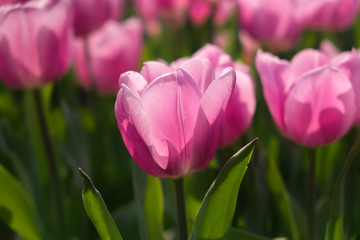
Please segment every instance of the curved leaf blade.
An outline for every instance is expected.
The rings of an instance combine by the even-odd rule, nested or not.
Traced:
[[[254,147],[258,139],[256,138],[233,155],[224,166],[204,197],[200,210],[195,220],[193,230],[190,239],[194,240],[197,239],[219,239],[224,237],[231,225],[236,205],[238,190],[251,158]]]
[[[82,194],[85,209],[88,216],[91,220],[100,236],[102,240],[123,240],[116,225],[112,217],[109,212],[105,203],[99,191],[94,186],[92,181],[83,170],[79,168],[80,173],[84,184],[84,188]]]
[[[34,204],[25,192],[17,180],[0,164],[0,219],[6,223],[9,227],[25,239],[32,240],[41,240],[42,238],[40,232],[40,226],[36,225],[40,222],[39,221],[35,208]]]

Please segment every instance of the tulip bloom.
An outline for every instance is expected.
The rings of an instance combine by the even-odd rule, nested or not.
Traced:
[[[72,15],[71,6],[68,1],[33,1],[20,5],[8,5],[0,9],[0,77],[7,86],[14,88],[30,88],[39,87],[60,77],[64,74],[68,67],[71,57],[72,27]]]
[[[360,5],[360,0],[330,0],[332,1],[324,0],[319,0],[315,1],[311,0],[302,0],[300,4],[301,13],[299,14],[303,17],[308,19],[308,27],[316,29],[326,29],[343,30],[349,27],[354,21],[358,13]]]
[[[252,38],[257,41],[266,45],[274,50],[283,50],[292,46],[297,40],[307,21],[307,19],[299,16],[298,9],[298,1],[288,0],[254,0],[250,1],[246,0],[237,0],[239,11],[239,19],[238,19],[240,27]]]
[[[75,34],[78,36],[86,36],[91,32],[101,27],[104,22],[110,19],[116,19],[120,18],[123,11],[124,0],[73,0],[74,8],[75,11],[74,16],[74,24]]]
[[[237,139],[246,129],[250,124],[255,111],[256,102],[255,95],[254,86],[249,67],[246,65],[239,62],[233,63],[232,58],[216,45],[207,44],[193,55],[194,58],[205,58],[209,59],[213,66],[215,71],[215,76],[219,76],[224,69],[228,67],[234,68],[236,75],[236,83],[235,88],[225,112],[220,135],[221,135],[220,146],[228,145]]]
[[[192,59],[183,63],[174,71],[165,64],[158,62],[146,62],[140,73],[130,72],[122,74],[119,81],[120,87],[115,105],[115,113],[120,131],[129,153],[140,168],[147,173],[157,177],[168,177],[177,178],[200,170],[206,167],[211,160],[218,146],[221,122],[235,85],[235,71],[230,68],[225,69],[219,77],[215,78],[211,64],[207,59]]]
[[[256,56],[256,64],[261,80],[263,87],[264,95],[272,116],[282,132],[297,143],[310,147],[328,144],[337,140],[347,133],[353,124],[360,107],[360,59],[355,51],[344,53],[330,59],[325,55],[319,51],[307,49],[300,52],[289,62],[278,58],[268,53],[265,53],[259,50]]]
[[[86,88],[93,88],[98,92],[104,94],[115,94],[119,89],[118,79],[121,74],[127,71],[136,70],[141,58],[141,52],[143,40],[142,31],[142,26],[140,20],[135,18],[131,18],[121,23],[111,20],[105,23],[101,29],[90,34],[87,40],[87,46],[81,38],[76,40],[75,49],[75,70],[82,86]]]

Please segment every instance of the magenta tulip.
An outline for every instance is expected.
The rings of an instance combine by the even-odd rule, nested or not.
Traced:
[[[253,79],[252,79],[249,67],[243,63],[237,62],[233,63],[231,57],[221,49],[215,45],[207,44],[193,55],[194,58],[205,58],[209,59],[213,66],[215,71],[215,76],[219,76],[224,69],[228,67],[231,67],[235,69],[236,77],[236,84],[227,108],[225,112],[220,135],[220,146],[228,145],[240,137],[250,124],[255,111],[256,103]]]
[[[24,3],[30,0],[3,0],[0,2],[0,6],[2,5],[13,4],[20,3]]]
[[[141,58],[141,52],[143,40],[141,20],[135,18],[131,18],[121,23],[111,20],[105,23],[101,29],[90,34],[87,40],[87,46],[85,41],[80,38],[76,40],[75,49],[75,70],[82,86],[88,89],[93,88],[98,92],[104,94],[115,94],[119,89],[118,79],[121,74],[127,71],[136,70]]]
[[[354,21],[358,13],[360,5],[360,0],[319,0],[315,1],[311,0],[302,0],[300,4],[301,13],[299,14],[304,18],[308,18],[308,27],[316,29],[344,30],[350,26]]]
[[[298,1],[288,0],[254,0],[250,1],[246,0],[237,0],[239,11],[239,24],[241,29],[247,33],[250,37],[274,50],[285,50],[292,46],[297,40],[307,21],[307,18],[299,17],[298,8]]]
[[[146,62],[140,73],[130,72],[122,74],[119,81],[120,87],[115,105],[115,113],[124,142],[130,154],[139,167],[147,173],[157,177],[168,177],[177,178],[200,170],[206,167],[211,160],[218,146],[221,122],[235,85],[235,71],[231,68],[226,68],[219,77],[215,78],[211,64],[207,59],[193,59],[185,62],[174,71],[165,64],[158,62]]]
[[[360,59],[355,51],[343,53],[333,58],[329,58],[321,52],[316,50],[307,49],[300,52],[289,62],[278,58],[268,53],[265,53],[259,50],[256,56],[256,66],[260,76],[263,87],[264,95],[272,116],[282,132],[291,139],[300,144],[310,147],[314,147],[331,143],[339,139],[350,129],[353,124],[360,107]]]
[[[74,10],[75,10],[74,19],[74,24],[75,34],[78,36],[86,36],[91,32],[101,27],[104,22],[110,19],[116,19],[120,18],[123,11],[124,0],[73,0]]]
[[[21,5],[14,5],[7,7],[0,8],[0,77],[7,86],[14,88],[30,88],[39,87],[56,79],[62,76],[68,68],[71,57],[72,29],[72,15],[71,6],[68,1],[32,1]]]

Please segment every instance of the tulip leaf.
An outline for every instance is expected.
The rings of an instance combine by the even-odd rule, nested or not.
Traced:
[[[219,239],[224,237],[227,233],[231,225],[235,210],[238,192],[241,182],[247,169],[247,165],[249,164],[254,147],[258,139],[256,138],[233,155],[226,163],[209,189],[203,200],[198,214],[195,220],[193,230],[190,237],[191,240],[200,239]]]
[[[333,198],[331,202],[330,217],[327,226],[326,235],[325,240],[332,240],[345,239],[344,220],[344,211],[345,203],[344,205],[345,191],[345,181],[350,168],[360,149],[360,139],[358,139],[350,151],[347,157],[344,165],[337,179],[335,184],[335,188],[333,194]]]
[[[277,204],[275,205],[279,208],[275,211],[277,211],[281,217],[282,221],[282,226],[283,230],[287,236],[292,236],[289,238],[296,240],[300,239],[298,226],[302,226],[296,222],[295,211],[291,198],[282,179],[279,171],[274,160],[271,158],[269,158],[268,180],[270,191],[274,198],[274,200]]]
[[[39,219],[37,215],[35,206],[34,204],[25,192],[22,187],[16,179],[0,164],[0,219],[14,231],[22,237],[27,240],[41,240],[42,238],[40,232]]]
[[[133,180],[133,184],[135,195],[135,199],[139,224],[140,236],[142,240],[158,240],[163,239],[163,213],[164,203],[161,183],[159,178],[158,178],[145,174],[134,162],[132,166]]]
[[[92,181],[86,174],[86,173],[79,169],[84,185],[82,195],[85,209],[88,216],[91,220],[100,236],[102,240],[123,240],[116,225],[112,217],[109,212],[105,203],[99,191],[94,186]]]

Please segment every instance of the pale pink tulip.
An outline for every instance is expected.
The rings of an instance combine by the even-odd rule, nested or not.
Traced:
[[[166,65],[160,62],[146,62],[140,73],[130,72],[122,74],[119,81],[120,87],[115,105],[115,113],[124,142],[130,154],[139,167],[147,173],[157,177],[168,177],[177,178],[200,170],[206,167],[211,160],[218,146],[221,122],[235,85],[235,71],[230,68],[225,69],[219,77],[215,78],[211,64],[207,59],[192,59],[186,62],[174,71]]]
[[[240,137],[250,124],[255,111],[256,103],[254,85],[250,70],[248,66],[240,62],[233,62],[230,56],[221,49],[215,45],[207,44],[199,50],[192,56],[195,58],[208,58],[212,64],[215,71],[215,76],[219,76],[224,69],[228,67],[234,68],[236,75],[236,84],[227,108],[225,112],[220,135],[220,146],[228,145]]]
[[[356,51],[344,53],[332,58],[329,58],[318,50],[305,49],[297,54],[290,62],[278,58],[268,53],[265,53],[259,50],[256,57],[256,66],[260,76],[263,88],[265,98],[273,118],[282,132],[291,139],[300,144],[310,147],[314,147],[331,143],[337,140],[347,133],[353,124],[360,107],[360,59]]]
[[[298,9],[299,1],[289,0],[237,0],[239,11],[239,23],[241,30],[245,31],[250,37],[274,50],[285,50],[291,47],[298,39],[301,32],[307,23],[307,19],[299,15]]]
[[[136,18],[131,18],[125,21],[120,22],[109,20],[98,30],[90,34],[86,42],[85,40],[80,38],[76,40],[75,49],[75,70],[82,86],[88,89],[92,88],[102,94],[115,94],[119,89],[118,80],[120,75],[127,71],[136,70],[141,58],[141,52],[143,40],[142,27],[140,20]]]
[[[31,1],[27,3],[16,5],[8,5],[0,8],[0,77],[7,86],[14,88],[30,88],[39,87],[62,76],[68,68],[71,57],[72,29],[72,11],[71,6],[68,1]]]
[[[110,19],[114,19],[116,20],[120,18],[122,14],[123,10],[124,0],[73,0],[73,4],[75,12],[74,17],[74,24],[75,34],[78,36],[86,36],[91,32],[101,27],[104,22]]]

